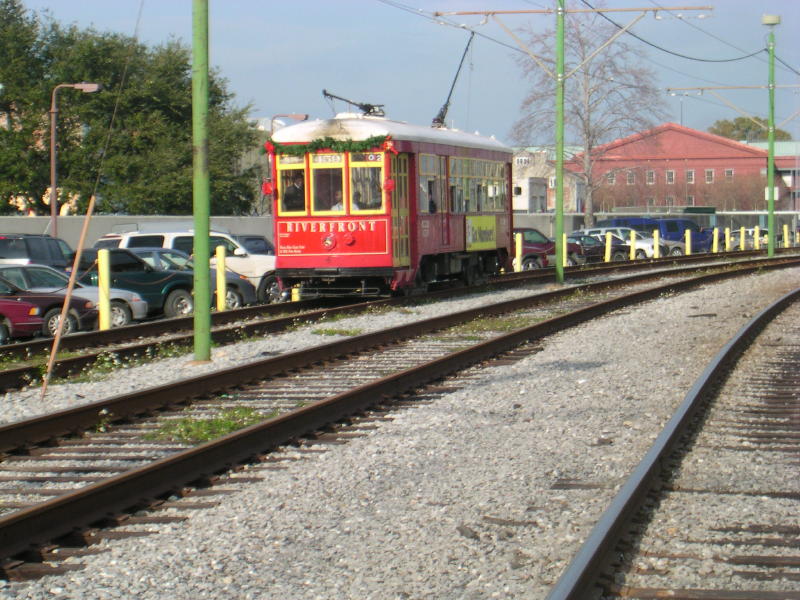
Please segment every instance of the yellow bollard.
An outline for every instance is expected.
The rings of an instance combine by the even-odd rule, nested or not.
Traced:
[[[760,229],[759,225],[754,227],[753,240],[753,246],[755,250],[760,250]]]
[[[743,227],[740,227],[740,231],[739,250],[741,251],[745,250],[745,227],[741,226]]]
[[[99,324],[98,325],[100,330],[107,330],[111,328],[110,309],[110,261],[108,249],[101,249],[97,251],[98,271],[98,286],[99,290],[98,295]]]
[[[216,301],[217,311],[221,312],[227,309],[226,295],[227,289],[225,272],[226,274],[225,259],[225,247],[221,245],[215,247],[216,265]]]
[[[568,267],[568,260],[567,237],[566,233],[562,233],[562,264],[564,267]]]
[[[783,239],[784,245],[783,243],[784,248],[789,248],[789,237],[788,224],[783,224]]]
[[[291,300],[292,302],[296,302],[300,300],[300,288],[296,286],[291,288]]]
[[[731,232],[729,227],[726,227],[724,231],[725,235],[725,250],[726,252],[730,252],[731,248]]]
[[[630,251],[629,258],[632,262],[636,257],[635,240],[636,242],[635,230],[632,229],[630,233],[630,237],[629,241],[630,245]]]
[[[514,235],[515,241],[515,271],[518,272],[522,271],[522,233],[518,233]]]
[[[716,226],[713,230],[712,251],[714,253],[718,253],[719,251],[718,237],[719,231],[717,227]]]
[[[611,262],[611,239],[612,235],[611,232],[606,232],[605,239],[605,247],[604,262]]]
[[[686,248],[685,253],[687,256],[692,254],[691,235],[691,230],[686,228],[685,233],[685,242]]]
[[[660,258],[660,234],[658,230],[654,230],[653,233],[654,247],[653,258]]]

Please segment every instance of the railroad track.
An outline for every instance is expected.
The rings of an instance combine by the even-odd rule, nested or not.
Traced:
[[[583,599],[589,597],[643,599],[669,598],[677,600],[800,600],[800,529],[797,518],[800,483],[797,458],[800,447],[800,395],[797,372],[800,353],[800,288],[767,307],[749,322],[711,362],[648,453],[623,486],[553,590],[547,600]]]
[[[150,322],[117,329],[64,336],[60,349],[68,353],[55,360],[51,378],[67,378],[77,376],[95,364],[108,364],[136,358],[155,358],[162,348],[190,347],[193,342],[193,317],[184,317]],[[365,302],[351,303],[334,300],[258,306],[212,314],[212,343],[222,345],[239,342],[246,338],[284,331],[300,322],[309,323],[345,315],[354,315],[386,307],[401,305],[425,299],[439,299],[472,292],[485,286],[470,288],[445,289],[412,299],[394,298]],[[10,361],[15,357],[21,361],[0,371],[0,392],[38,384],[41,379],[50,349],[51,340],[37,340],[28,343],[5,346],[0,349],[0,356]],[[573,268],[567,271],[567,276],[574,279],[601,278],[629,271],[645,271],[638,275],[627,277],[625,283],[661,276],[653,267],[715,263],[728,264],[724,255],[709,255],[705,254],[629,263],[616,263],[590,268]],[[499,289],[553,280],[552,269],[509,274],[491,281],[488,286]],[[771,260],[760,258],[763,252],[737,252],[737,264],[744,265]],[[682,267],[683,272],[690,272],[695,266]],[[622,280],[613,285],[626,285]],[[780,256],[771,261],[781,260]]]
[[[7,508],[0,518],[0,556],[6,558],[3,568],[8,578],[24,573],[32,549],[43,548],[63,535],[86,530],[94,523],[142,505],[142,501],[159,502],[187,485],[214,478],[216,474],[278,446],[307,437],[378,404],[488,358],[524,345],[552,332],[631,303],[735,275],[725,272],[645,288],[635,293],[600,302],[597,298],[573,297],[577,309],[558,317],[540,312],[541,296],[524,298],[362,336],[171,385],[121,397],[0,428],[0,450],[10,455],[1,465],[9,467],[0,484],[8,492],[1,500]],[[171,407],[191,404],[193,419],[243,404],[271,419],[195,448],[150,436],[165,423],[187,415],[165,411]],[[496,334],[508,328],[498,323],[479,331],[480,342],[471,339],[476,331],[446,330],[476,319],[511,314],[516,321],[512,333]],[[748,271],[798,264],[796,259],[767,267],[762,263]],[[520,316],[542,323],[520,327]],[[140,418],[164,410],[160,419]]]

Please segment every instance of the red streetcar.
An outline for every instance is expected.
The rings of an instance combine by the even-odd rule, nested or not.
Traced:
[[[363,295],[370,296],[405,293],[426,289],[432,283],[457,279],[473,285],[509,266],[512,253],[511,184],[511,149],[493,139],[443,128],[418,126],[374,116],[347,113],[328,120],[307,121],[278,130],[266,145],[272,167],[272,183],[265,185],[274,195],[274,238],[277,274],[283,291],[292,289],[296,298]]]

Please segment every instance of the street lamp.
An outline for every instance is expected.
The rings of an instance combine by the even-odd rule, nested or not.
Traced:
[[[53,237],[57,236],[57,178],[56,174],[57,154],[56,138],[57,108],[57,93],[60,88],[70,88],[77,89],[85,93],[92,93],[101,90],[101,84],[95,83],[82,82],[74,84],[60,84],[54,87],[52,94],[50,112],[49,110],[50,118],[51,131],[50,140],[50,187],[51,230]]]
[[[300,121],[308,120],[309,114],[291,113],[288,114],[277,114],[272,116],[270,123],[270,135],[274,134],[274,120],[280,117],[289,118]]]

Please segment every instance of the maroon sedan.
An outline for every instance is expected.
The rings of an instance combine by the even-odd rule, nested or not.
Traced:
[[[37,305],[18,299],[0,298],[0,344],[6,344],[13,338],[24,338],[31,337],[42,331],[43,319],[41,315],[41,310]]]
[[[522,235],[522,270],[529,270],[544,267],[550,265],[555,265],[555,242],[533,227],[514,228],[513,233]],[[586,263],[581,246],[577,244],[567,242],[567,262],[569,266]]]
[[[46,336],[54,336],[57,330],[60,316],[65,297],[61,294],[32,292],[23,290],[7,280],[0,277],[0,298],[15,300],[18,299],[33,304],[39,308],[43,317],[43,322],[40,327],[41,333]],[[67,334],[82,330],[89,330],[94,328],[97,320],[97,310],[93,302],[84,298],[73,296],[70,301],[64,327],[62,333]]]

